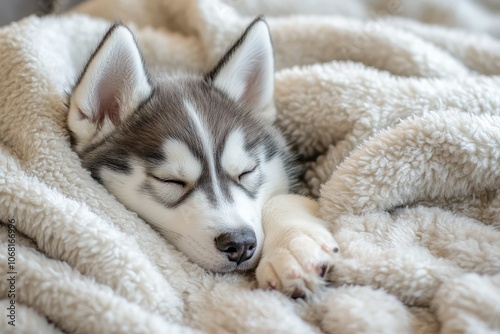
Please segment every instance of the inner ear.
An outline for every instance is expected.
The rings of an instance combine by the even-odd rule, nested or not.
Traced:
[[[134,112],[152,93],[153,88],[149,80],[139,48],[131,31],[123,25],[117,24],[109,29],[88,62],[71,96],[70,103],[70,109],[68,117],[68,126],[72,132],[78,148],[88,145],[97,138],[101,138],[110,132]]]
[[[272,43],[269,29],[267,24],[262,17],[257,17],[248,27],[221,59],[215,67],[207,76],[208,81],[231,98],[241,103],[253,112],[256,116],[273,121],[275,117],[274,98],[274,60]]]

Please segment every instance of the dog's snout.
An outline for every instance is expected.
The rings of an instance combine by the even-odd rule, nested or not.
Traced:
[[[224,233],[215,238],[215,242],[217,249],[226,254],[229,261],[239,264],[251,258],[255,252],[256,246],[257,245],[256,236],[253,230],[248,229],[244,229],[231,232]]]

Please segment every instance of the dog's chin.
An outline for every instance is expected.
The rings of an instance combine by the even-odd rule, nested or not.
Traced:
[[[241,272],[252,270],[256,268],[259,261],[258,257],[254,258],[256,259],[252,258],[238,265],[234,262],[225,261],[219,265],[207,265],[207,263],[198,264],[207,270],[218,273]]]
[[[260,260],[256,257],[255,259],[253,258],[249,260],[244,262],[235,268],[236,271],[247,271],[252,270],[256,268],[259,261]]]

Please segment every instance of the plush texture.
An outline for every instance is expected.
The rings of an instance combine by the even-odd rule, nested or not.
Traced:
[[[0,30],[0,221],[0,273],[1,309],[9,306],[7,274],[8,220],[16,219],[16,327],[9,326],[5,315],[0,316],[0,327],[4,333],[189,333],[193,332],[286,333],[492,333],[500,331],[500,83],[500,30],[494,1],[345,1],[319,0],[312,2],[292,0],[285,7],[280,1],[153,0],[92,0],[78,7],[79,14],[44,18],[30,17]],[[72,151],[65,126],[67,97],[90,54],[113,19],[120,19],[132,26],[149,66],[161,66],[172,71],[209,69],[255,13],[267,12],[276,54],[276,103],[279,123],[289,143],[307,160],[303,191],[319,198],[322,218],[329,222],[340,248],[340,259],[329,276],[332,285],[309,300],[291,300],[277,292],[257,290],[253,274],[211,274],[186,259],[134,213],[127,210],[82,168],[76,153]],[[387,16],[373,21],[374,14]]]

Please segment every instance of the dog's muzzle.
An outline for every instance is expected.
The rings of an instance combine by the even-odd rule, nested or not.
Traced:
[[[238,265],[250,259],[254,255],[257,245],[256,236],[253,230],[249,229],[240,229],[230,232],[224,233],[215,238],[215,244],[217,249],[226,255],[229,261],[234,262]]]

